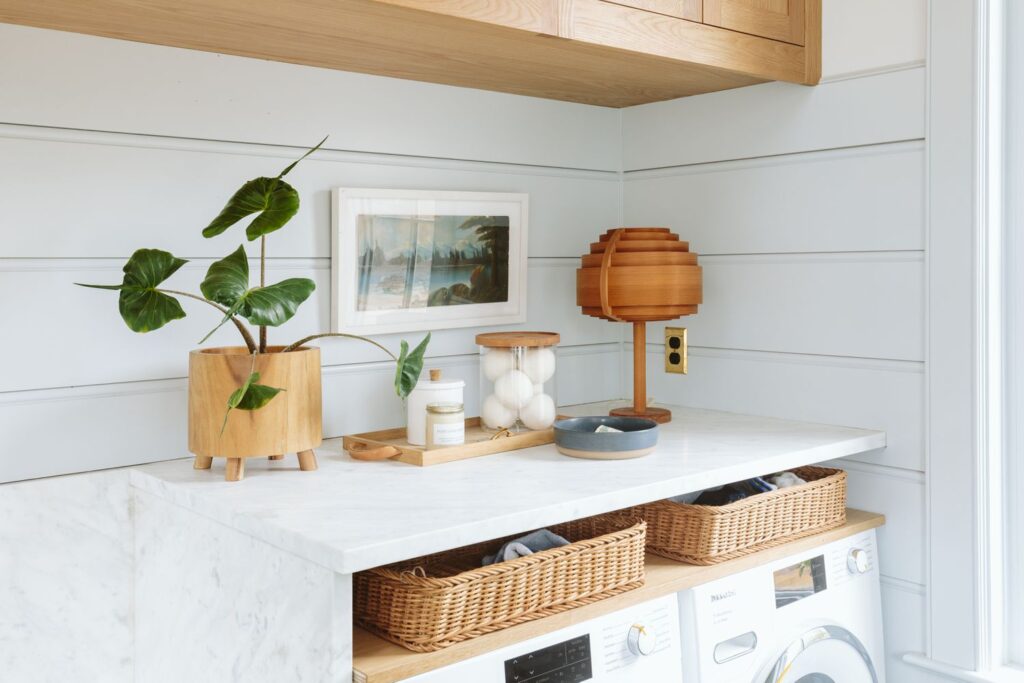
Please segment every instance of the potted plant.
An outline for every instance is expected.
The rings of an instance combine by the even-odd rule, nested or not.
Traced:
[[[244,245],[209,267],[198,294],[164,287],[164,282],[188,261],[159,249],[138,249],[125,264],[122,284],[81,286],[119,291],[119,314],[132,331],[148,333],[186,315],[178,297],[200,301],[219,311],[220,322],[200,341],[200,345],[225,323],[233,323],[245,345],[192,350],[189,360],[189,447],[198,469],[209,469],[213,457],[228,457],[226,479],[236,481],[244,475],[244,458],[262,456],[278,459],[291,452],[298,453],[301,470],[317,469],[314,449],[322,440],[320,348],[306,344],[322,337],[353,337],[377,346],[396,362],[395,392],[404,399],[414,387],[420,375],[429,334],[411,351],[403,339],[398,357],[377,342],[361,336],[338,333],[315,334],[286,345],[268,345],[267,330],[287,322],[316,287],[309,278],[291,278],[269,285],[265,281],[267,236],[285,226],[299,209],[299,193],[283,179],[299,162],[320,148],[326,138],[274,177],[259,177],[245,182],[203,232],[204,238],[216,237],[241,220],[252,217],[246,228],[247,240],[260,242],[259,284],[251,287],[248,256]],[[259,330],[255,338],[245,322]]]

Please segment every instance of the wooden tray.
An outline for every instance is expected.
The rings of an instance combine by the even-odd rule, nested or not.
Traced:
[[[353,458],[363,460],[375,460],[392,459],[420,466],[427,466],[552,443],[554,439],[553,429],[497,434],[481,426],[480,417],[465,419],[465,444],[427,450],[425,446],[410,445],[406,439],[406,427],[352,435],[343,437],[343,447]]]

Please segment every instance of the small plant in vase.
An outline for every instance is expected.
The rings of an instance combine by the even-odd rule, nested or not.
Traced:
[[[214,238],[245,218],[253,217],[245,229],[248,241],[260,240],[259,285],[250,287],[249,261],[244,243],[228,256],[211,264],[200,286],[200,294],[167,288],[163,284],[188,261],[158,249],[138,249],[125,264],[123,282],[118,285],[77,284],[82,286],[119,291],[119,314],[134,332],[147,333],[186,316],[178,297],[200,301],[219,311],[220,321],[199,343],[203,343],[226,322],[235,325],[245,346],[202,349],[189,353],[189,448],[195,455],[195,468],[209,469],[213,457],[227,457],[227,480],[242,479],[245,457],[266,456],[277,460],[290,451],[298,454],[301,469],[317,469],[313,450],[322,440],[320,348],[306,344],[324,337],[347,337],[371,343],[396,361],[395,391],[403,400],[414,389],[422,369],[429,333],[412,351],[403,339],[398,357],[373,339],[342,333],[317,333],[283,346],[268,346],[267,330],[290,320],[316,287],[309,278],[292,278],[266,285],[266,236],[284,227],[299,210],[299,193],[283,179],[300,162],[321,147],[326,138],[274,177],[261,177],[245,182],[203,232],[205,238]],[[258,328],[256,338],[245,322]]]

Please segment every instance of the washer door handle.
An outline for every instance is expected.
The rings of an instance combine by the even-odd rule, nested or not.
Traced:
[[[714,661],[718,664],[723,664],[732,661],[755,651],[758,640],[755,631],[750,631],[721,642],[715,645],[713,653]]]

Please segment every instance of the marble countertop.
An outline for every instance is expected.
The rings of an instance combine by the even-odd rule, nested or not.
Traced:
[[[281,461],[250,458],[243,482],[224,482],[222,460],[216,460],[213,470],[192,470],[191,460],[173,460],[132,469],[132,483],[136,487],[340,573],[350,573],[388,563],[765,474],[885,447],[885,432],[766,418],[700,409],[671,406],[674,421],[662,426],[657,451],[639,459],[615,461],[582,460],[559,455],[553,444],[423,468],[393,461],[365,462],[352,460],[341,450],[341,439],[327,440],[317,452],[320,468],[317,472],[299,472],[294,454]],[[607,414],[608,403],[562,409],[571,414]]]

